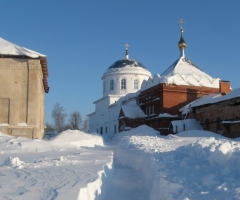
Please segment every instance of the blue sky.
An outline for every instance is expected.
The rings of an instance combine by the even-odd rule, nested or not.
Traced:
[[[125,43],[130,43],[129,52],[130,58],[138,59],[152,74],[160,74],[178,58],[180,53],[177,46],[180,36],[178,20],[182,18],[185,22],[184,27],[184,38],[188,45],[185,54],[194,63],[211,76],[231,81],[232,88],[240,87],[239,72],[240,67],[238,61],[240,54],[240,1],[236,0],[227,1],[219,0],[187,0],[171,0],[167,1],[155,0],[55,0],[1,0],[0,16],[1,20],[0,37],[13,43],[30,49],[46,55],[48,59],[49,77],[48,77],[50,89],[49,93],[45,95],[45,121],[52,122],[51,113],[54,106],[57,102],[64,107],[68,114],[76,110],[80,112],[83,118],[94,111],[94,101],[102,97],[102,82],[101,77],[110,65],[120,59],[124,58],[125,52]]]

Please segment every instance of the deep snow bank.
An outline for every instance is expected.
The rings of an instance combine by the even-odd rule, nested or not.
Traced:
[[[104,146],[103,140],[101,136],[94,134],[89,134],[76,130],[68,130],[61,133],[51,140],[49,142],[50,144],[64,148],[73,147],[73,146],[78,147],[93,147],[97,145],[100,146]]]
[[[112,168],[112,162],[104,166],[103,170],[98,172],[98,178],[92,182],[88,183],[86,187],[85,188],[81,188],[79,193],[78,200],[103,200],[107,199],[106,194],[106,193],[109,189],[111,185],[113,169]]]
[[[89,134],[76,130],[68,130],[59,134],[55,137],[50,140],[44,141],[46,140],[32,139],[24,138],[20,137],[16,137],[0,133],[0,152],[2,153],[6,152],[8,153],[39,152],[43,152],[52,151],[57,148],[64,148],[83,147],[87,147],[104,146],[103,140],[101,136],[94,134]]]
[[[142,134],[143,136],[135,136],[130,132],[129,136],[122,137],[117,147],[114,157],[114,165],[130,167],[141,172],[144,176],[144,181],[148,184],[149,200],[164,199],[216,199],[236,199],[240,198],[240,172],[239,168],[240,162],[240,143],[206,131],[187,131],[178,135],[160,136],[150,136],[146,133]],[[139,128],[139,132],[144,131]]]
[[[114,141],[119,141],[126,136],[155,136],[159,135],[159,132],[155,130],[150,127],[145,125],[142,125],[129,131],[124,131],[117,134],[111,139]]]

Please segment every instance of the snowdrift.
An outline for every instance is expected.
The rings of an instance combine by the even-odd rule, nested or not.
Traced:
[[[97,144],[98,146],[102,146],[104,145],[102,137],[98,135],[93,134],[89,134],[76,130],[68,130],[61,133],[57,136],[48,142],[53,145],[58,146],[59,146],[63,148],[76,147],[95,147]]]

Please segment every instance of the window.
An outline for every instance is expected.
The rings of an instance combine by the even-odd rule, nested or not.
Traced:
[[[146,113],[148,116],[148,107],[146,105]]]
[[[122,79],[121,82],[121,89],[126,89],[126,79]]]
[[[105,133],[107,133],[107,127],[105,127]]]
[[[136,78],[134,81],[134,89],[138,89],[138,84],[139,82]]]
[[[114,90],[114,81],[112,79],[110,82],[110,90]]]
[[[152,106],[152,114],[154,114],[155,113],[154,106],[153,104]]]

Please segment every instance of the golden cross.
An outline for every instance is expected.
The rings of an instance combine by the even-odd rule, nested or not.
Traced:
[[[127,51],[129,46],[131,46],[127,43],[125,45]]]
[[[185,23],[181,18],[180,21],[178,21],[180,24],[180,28],[183,29],[182,25]]]

